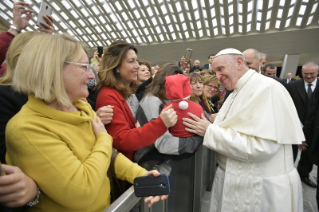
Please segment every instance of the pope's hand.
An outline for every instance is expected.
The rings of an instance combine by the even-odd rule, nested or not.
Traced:
[[[188,114],[192,119],[187,118],[183,118],[183,124],[188,128],[185,128],[185,130],[191,133],[193,133],[204,137],[205,134],[208,127],[211,123],[205,118],[204,114],[201,114],[201,118],[200,118],[196,116],[191,113],[188,113]]]

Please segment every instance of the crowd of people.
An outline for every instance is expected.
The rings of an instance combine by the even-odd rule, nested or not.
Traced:
[[[159,171],[143,169],[143,162],[154,160],[163,161],[170,159],[182,162],[186,158],[193,156],[202,144],[217,153],[218,166],[213,185],[209,211],[303,211],[302,182],[311,187],[317,188],[318,184],[308,178],[314,164],[318,164],[319,137],[317,127],[319,118],[318,83],[318,64],[310,61],[302,66],[302,80],[295,80],[289,72],[285,80],[277,77],[277,66],[266,62],[266,54],[250,48],[242,52],[229,48],[208,56],[208,63],[201,67],[200,60],[186,61],[183,56],[178,64],[170,63],[152,66],[148,61],[139,60],[137,47],[125,41],[116,41],[108,46],[100,58],[97,52],[89,60],[85,46],[70,35],[54,34],[54,19],[49,15],[44,16],[45,23],[40,23],[45,27],[37,32],[19,32],[26,28],[33,12],[25,2],[15,2],[13,10],[13,27],[0,34],[0,101],[1,105],[0,140],[0,160],[7,175],[0,177],[0,203],[2,208],[19,208],[26,211],[104,211],[115,198],[114,178],[125,189],[133,183],[134,178],[151,174],[156,177],[160,175]],[[145,198],[149,206],[169,196],[163,195]],[[299,150],[301,155],[297,169],[293,166]]]

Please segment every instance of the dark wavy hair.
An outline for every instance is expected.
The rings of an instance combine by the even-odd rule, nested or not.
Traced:
[[[125,85],[125,84],[121,77],[117,72],[117,69],[120,67],[123,60],[126,57],[127,53],[130,49],[135,51],[136,55],[138,52],[135,46],[125,41],[115,41],[106,49],[103,55],[102,59],[100,63],[100,68],[98,73],[99,81],[97,85],[97,89],[100,90],[104,86],[112,88],[118,91],[125,99],[129,97],[133,92],[132,89],[132,82],[130,86]]]
[[[144,97],[149,94],[153,95],[157,97],[165,104],[165,100],[167,100],[165,82],[166,84],[166,77],[169,76],[179,74],[183,74],[181,68],[176,65],[172,63],[167,63],[163,65],[160,68],[157,72],[150,85],[148,85],[144,93]]]

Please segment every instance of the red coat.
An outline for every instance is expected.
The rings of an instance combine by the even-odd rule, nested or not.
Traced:
[[[159,116],[156,120],[153,120],[143,126],[139,128],[135,128],[135,121],[131,111],[124,98],[119,92],[114,89],[107,87],[103,87],[99,93],[97,98],[96,105],[96,111],[101,107],[109,105],[114,106],[113,111],[113,118],[110,124],[105,125],[108,132],[113,138],[113,146],[121,152],[127,157],[132,160],[134,151],[152,144],[161,136],[167,131],[167,128]]]
[[[0,35],[0,77],[5,72],[6,68],[6,64],[3,64],[9,46],[11,42],[14,38],[15,36],[8,32],[2,32]]]

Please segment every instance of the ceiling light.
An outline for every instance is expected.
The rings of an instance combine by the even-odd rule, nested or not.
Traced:
[[[258,21],[256,24],[256,30],[259,31],[260,31],[261,25],[260,21],[259,23]]]
[[[305,14],[306,6],[307,5],[301,5],[299,12],[299,15],[304,15]]]
[[[116,8],[120,11],[122,10],[122,8],[121,4],[117,1],[115,3]]]
[[[246,29],[248,29],[245,31],[250,32],[251,30],[251,24],[248,24]]]
[[[279,29],[280,27],[281,22],[278,20],[277,19],[275,26],[275,28]]]
[[[247,12],[251,12],[253,7],[253,2],[251,0],[248,4]]]
[[[230,30],[230,34],[233,34],[234,30],[232,25],[229,29]]]
[[[319,3],[317,3],[313,5],[311,12],[311,14],[315,12],[317,8],[318,4]]]
[[[231,15],[233,14],[233,4],[232,4],[228,6],[228,14]]]
[[[296,26],[300,26],[302,22],[302,18],[300,17],[298,17],[296,22]]]
[[[293,13],[294,7],[292,7],[289,9],[288,16],[289,18]]]
[[[283,9],[278,9],[277,17],[280,18],[282,18]]]
[[[218,35],[218,29],[216,28],[214,28],[214,35]]]
[[[77,19],[79,17],[75,11],[74,10],[71,10],[70,14],[71,13],[73,17]]]
[[[265,30],[268,30],[270,26],[270,21],[267,21],[265,25]]]
[[[285,24],[285,27],[288,27],[290,24],[291,19],[290,18],[288,19],[287,20]]]
[[[273,5],[273,0],[269,0],[268,8],[271,8]]]
[[[312,20],[313,20],[313,16],[310,16],[308,19],[307,25],[311,24]]]
[[[211,16],[213,19],[216,15],[215,12],[215,8],[213,8],[215,7],[211,8]]]

